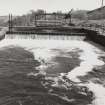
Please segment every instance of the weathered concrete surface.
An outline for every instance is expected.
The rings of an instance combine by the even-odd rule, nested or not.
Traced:
[[[83,32],[88,33],[86,34],[87,36],[86,35],[87,39],[92,40],[92,41],[101,45],[105,47],[105,36],[102,34],[101,34],[97,31],[86,29],[82,29]]]

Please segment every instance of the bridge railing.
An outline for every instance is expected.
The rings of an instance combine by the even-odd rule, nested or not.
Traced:
[[[64,25],[65,21],[63,20],[37,20],[37,26],[41,26],[52,25],[54,26],[59,25]]]

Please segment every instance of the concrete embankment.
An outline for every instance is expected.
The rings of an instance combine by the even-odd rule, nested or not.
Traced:
[[[105,46],[105,35],[101,34],[97,31],[86,29],[82,29],[83,32],[87,33],[87,37],[86,35],[87,39],[91,40],[96,43],[101,44],[99,45]]]
[[[5,37],[5,33],[6,35],[7,28],[3,27],[2,29],[0,26],[0,40],[4,39]]]

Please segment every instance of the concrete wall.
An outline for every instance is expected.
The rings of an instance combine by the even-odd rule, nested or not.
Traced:
[[[0,40],[4,39],[5,37],[5,33],[6,35],[7,28],[3,27],[1,27],[0,30]]]
[[[84,29],[82,29],[82,31],[87,33],[87,37],[86,35],[87,39],[88,40],[92,40],[92,41],[101,45],[105,47],[105,36],[103,35],[101,35],[96,31]]]

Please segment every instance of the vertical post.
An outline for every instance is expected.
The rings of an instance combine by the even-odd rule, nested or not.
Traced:
[[[102,1],[101,7],[102,6],[103,8],[103,0]]]
[[[56,26],[56,22],[57,18],[56,16],[57,16],[55,12],[55,26]]]
[[[65,15],[64,13],[64,21],[66,25],[66,20]]]
[[[12,31],[13,24],[12,21],[12,13],[11,15],[11,33]]]
[[[9,14],[9,31],[11,34],[13,25],[12,22],[12,14]]]
[[[46,20],[47,19],[46,16],[47,15],[46,12],[46,10],[44,14],[45,23],[43,24],[47,23]]]
[[[69,24],[71,25],[72,20],[71,19],[71,13],[70,16],[70,20]]]
[[[9,22],[8,20],[9,28],[9,33],[10,31],[10,13],[9,16]]]
[[[45,21],[46,19],[46,11],[45,13]]]
[[[37,15],[35,13],[35,26],[37,26]]]
[[[71,17],[72,19],[72,13],[73,9],[71,9],[71,10],[68,15],[70,15],[68,17],[70,18],[69,25],[71,25],[72,21]]]

